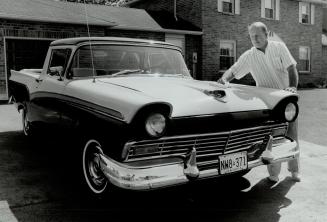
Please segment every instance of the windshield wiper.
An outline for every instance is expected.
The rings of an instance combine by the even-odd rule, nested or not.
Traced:
[[[183,77],[181,78],[187,77],[183,74],[159,74],[160,76],[167,77]]]
[[[111,74],[110,76],[114,77],[115,76],[123,75],[127,74],[136,73],[144,70],[140,69],[135,69],[133,70],[124,70]]]

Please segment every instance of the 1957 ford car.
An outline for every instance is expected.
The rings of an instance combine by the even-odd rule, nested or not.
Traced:
[[[145,190],[183,184],[194,180],[207,179],[231,175],[243,175],[253,168],[265,164],[290,160],[299,154],[294,150],[297,142],[287,137],[288,123],[295,120],[298,114],[298,95],[282,90],[277,90],[234,84],[227,86],[210,81],[199,81],[192,78],[185,64],[179,48],[169,43],[136,39],[100,37],[77,38],[58,40],[51,43],[43,69],[24,69],[20,71],[11,70],[10,87],[13,98],[22,115],[23,130],[26,136],[35,136],[40,128],[46,126],[62,127],[68,130],[81,132],[84,142],[79,146],[80,169],[83,173],[86,186],[94,195],[100,195],[113,186],[136,190]]]

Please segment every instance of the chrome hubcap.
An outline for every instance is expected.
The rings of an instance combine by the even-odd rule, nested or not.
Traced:
[[[100,165],[100,158],[98,154],[94,153],[92,153],[91,155],[90,153],[90,158],[88,161],[88,166],[89,174],[93,183],[99,186],[103,185],[106,181],[105,182],[105,178],[101,170]]]

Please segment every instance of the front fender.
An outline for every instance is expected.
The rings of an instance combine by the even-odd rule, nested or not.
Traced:
[[[299,98],[299,95],[294,93],[283,90],[276,90],[276,89],[260,87],[243,85],[239,84],[230,84],[233,89],[234,87],[237,91],[238,90],[246,91],[248,95],[252,97],[252,98],[256,97],[261,99],[267,106],[268,109],[273,110],[282,100],[289,99],[293,101],[297,102]]]

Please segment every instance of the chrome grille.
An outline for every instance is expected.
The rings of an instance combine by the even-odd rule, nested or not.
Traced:
[[[197,165],[200,170],[216,168],[218,167],[218,156],[222,154],[234,153],[235,152],[244,151],[250,148],[254,144],[263,142],[265,136],[270,135],[273,129],[287,128],[287,124],[276,124],[274,125],[256,127],[217,133],[204,134],[170,137],[165,137],[155,140],[149,140],[130,142],[125,145],[125,149],[128,151],[126,159],[127,162],[132,161],[173,156],[183,156],[195,146],[197,157]],[[137,150],[140,148],[146,148],[153,149],[156,151],[144,154],[138,154]]]

